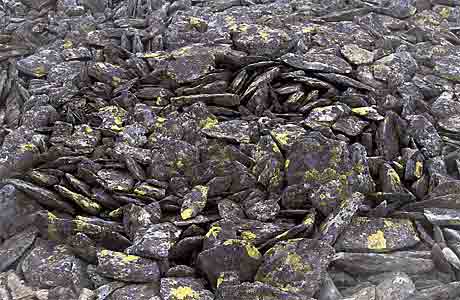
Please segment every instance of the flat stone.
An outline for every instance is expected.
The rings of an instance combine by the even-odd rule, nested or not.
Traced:
[[[387,252],[410,248],[418,244],[420,240],[418,236],[414,225],[410,220],[406,219],[375,218],[355,217],[339,238],[335,246],[338,251],[355,252]]]

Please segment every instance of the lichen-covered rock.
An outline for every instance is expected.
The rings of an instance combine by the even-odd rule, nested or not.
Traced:
[[[337,267],[347,272],[363,274],[373,274],[387,272],[404,272],[410,275],[413,274],[424,273],[433,271],[435,267],[433,261],[428,258],[421,258],[416,256],[417,252],[411,253],[412,252],[400,253],[399,255],[370,253],[353,253],[341,252],[336,254],[332,264]]]
[[[136,232],[132,246],[127,249],[127,253],[137,255],[148,258],[157,259],[159,260],[168,258],[170,250],[180,237],[181,230],[172,224],[170,223],[160,223],[158,224],[153,224],[142,230]]]
[[[121,287],[117,289],[108,296],[107,300],[129,300],[133,299],[146,300],[160,300],[159,289],[159,283],[150,283],[148,284],[131,284]]]
[[[339,238],[335,246],[338,251],[357,252],[387,252],[410,248],[416,245],[420,240],[413,224],[410,220],[383,218],[373,218],[355,217],[348,227]]]
[[[230,285],[223,285],[216,291],[216,300],[228,300],[251,299],[272,299],[295,300],[311,300],[314,298],[307,298],[304,296],[293,294],[289,292],[275,287],[271,285],[256,281],[253,283],[244,282],[240,284]]]
[[[30,251],[21,263],[21,269],[28,284],[31,286],[39,288],[49,288],[61,286],[73,286],[78,290],[89,286],[89,279],[86,273],[86,264],[81,260],[75,257],[67,247],[63,245],[57,245],[53,242],[38,240],[31,252]]]
[[[0,245],[0,272],[4,272],[11,266],[31,247],[35,240],[37,236],[37,232],[33,227],[17,234]]]
[[[184,196],[184,200],[181,207],[181,219],[186,220],[194,217],[203,211],[206,205],[208,196],[208,192],[209,188],[206,186],[202,186],[198,185],[193,188],[190,193]]]
[[[422,114],[417,116],[411,116],[409,120],[409,134],[413,137],[415,141],[421,148],[423,154],[428,157],[432,157],[436,156],[440,154],[443,142],[440,136],[431,122],[426,118]]]
[[[358,192],[357,193],[353,193],[351,197],[346,199],[342,200],[340,206],[335,209],[320,226],[318,234],[319,239],[333,245],[337,239],[348,226],[352,220],[360,205],[362,205],[364,200],[364,195]]]
[[[104,249],[97,252],[98,263],[97,272],[102,275],[111,278],[122,281],[143,283],[144,282],[157,282],[160,278],[160,270],[157,262],[153,260],[132,255],[128,255],[124,253],[107,250]]]
[[[286,178],[289,185],[305,183],[311,185],[311,192],[309,197],[315,207],[325,215],[327,215],[340,205],[343,200],[349,197],[350,193],[349,177],[352,173],[349,153],[345,143],[330,139],[325,137],[319,133],[312,133],[306,137],[298,140],[293,146],[287,157],[288,165],[286,172]]]
[[[326,243],[321,241],[305,239],[293,239],[291,240],[279,242],[264,254],[264,260],[257,272],[255,280],[271,285],[284,291],[305,296],[306,297],[311,297],[319,290],[321,282],[334,252],[333,248]]]
[[[402,273],[395,273],[391,277],[387,278],[377,286],[375,292],[376,300],[391,300],[389,299],[401,300],[409,298],[415,293],[415,286],[410,277],[406,274],[401,272]]]
[[[210,291],[205,289],[203,282],[199,279],[183,277],[183,278],[161,278],[160,294],[162,299],[167,300],[193,300],[197,299],[210,300],[214,299],[214,294]]]
[[[242,280],[252,280],[262,260],[262,256],[258,250],[251,241],[246,240],[228,239],[222,243],[222,244],[201,252],[198,256],[197,263],[199,268],[207,277],[214,288],[217,284],[218,278],[222,272],[231,271],[236,271]],[[221,258],[225,256],[225,260]]]

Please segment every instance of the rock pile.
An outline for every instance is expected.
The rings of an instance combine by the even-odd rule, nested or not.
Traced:
[[[460,2],[455,0],[330,0],[180,1],[152,0],[4,0],[0,8],[0,299],[11,300],[131,300],[238,300],[242,299],[327,300],[387,300],[458,299],[460,290]]]

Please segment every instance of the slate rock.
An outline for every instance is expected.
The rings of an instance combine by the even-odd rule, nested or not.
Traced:
[[[402,273],[396,273],[392,276],[386,279],[378,285],[377,284],[375,292],[376,294],[376,300],[382,300],[391,299],[400,300],[407,299],[415,293],[415,286],[410,277],[406,273],[400,272]]]
[[[336,249],[340,251],[355,252],[389,252],[397,250],[412,248],[420,242],[418,235],[412,222],[406,219],[374,218],[355,217],[343,234],[339,238],[336,244]]]
[[[322,279],[325,275],[326,269],[335,251],[325,242],[306,239],[293,239],[286,241],[282,241],[278,243],[266,252],[264,256],[264,260],[257,272],[255,279],[259,281],[289,292],[307,297],[311,297],[319,290]]]
[[[347,272],[363,274],[372,274],[384,272],[395,271],[404,272],[409,275],[414,274],[429,272],[433,270],[435,266],[431,259],[414,257],[406,254],[397,256],[392,254],[362,253],[356,253],[338,252],[334,258],[333,263],[334,266],[338,267]]]
[[[236,271],[242,280],[251,280],[254,276],[262,260],[262,256],[256,247],[249,241],[244,240],[228,239],[222,244],[201,252],[198,256],[197,261],[198,268],[205,274],[212,286],[217,286],[217,280],[221,273],[227,271]]]
[[[127,253],[143,257],[161,260],[162,259],[168,258],[170,250],[178,240],[181,233],[180,229],[170,223],[160,223],[158,224],[153,224],[135,234],[133,245],[127,249]]]
[[[89,287],[89,279],[86,273],[86,264],[81,260],[72,255],[71,251],[65,245],[57,245],[50,241],[38,240],[32,251],[27,254],[21,264],[21,269],[28,284],[31,286],[39,288],[49,288],[61,286],[69,286],[73,285],[78,291],[85,287]]]
[[[119,288],[114,291],[108,296],[107,300],[128,300],[132,299],[147,300],[161,300],[159,293],[159,287],[158,283],[152,283],[150,284],[129,284],[125,286]]]
[[[147,282],[157,282],[160,278],[160,272],[158,264],[156,261],[132,255],[128,255],[124,253],[107,250],[101,250],[97,252],[98,263],[97,272],[101,275],[121,281],[142,283]]]
[[[161,281],[160,291],[161,299],[168,300],[189,300],[198,299],[209,300],[214,299],[214,294],[210,291],[205,289],[204,284],[199,279],[191,278],[183,277],[185,278],[162,278]]]
[[[37,236],[37,232],[34,228],[30,228],[13,236],[13,237],[5,241],[4,243],[0,245],[0,272],[4,272],[11,266],[31,247],[35,240]]]
[[[216,300],[227,300],[250,299],[257,299],[256,296],[260,299],[272,299],[295,300],[311,300],[314,298],[307,298],[303,296],[290,293],[282,290],[271,285],[255,281],[254,283],[244,282],[240,284],[230,285],[222,285],[216,293]]]

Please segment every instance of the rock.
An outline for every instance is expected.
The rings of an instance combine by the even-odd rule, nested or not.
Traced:
[[[354,44],[347,44],[349,45],[345,45],[341,48],[341,52],[347,60],[356,65],[373,63],[374,58],[374,54],[371,52],[361,48],[358,45]]]
[[[161,299],[168,300],[193,299],[198,299],[209,300],[214,299],[213,293],[205,289],[203,283],[198,279],[183,277],[185,278],[162,278],[161,283],[160,291]]]
[[[33,228],[31,228],[19,233],[11,238],[5,241],[0,247],[0,272],[4,272],[10,267],[31,247],[35,240],[37,236],[37,231]]]
[[[306,239],[294,239],[292,240],[279,242],[264,254],[264,260],[257,272],[255,280],[268,284],[290,293],[302,295],[306,297],[311,297],[319,290],[322,279],[325,275],[326,269],[335,251],[325,242]]]
[[[353,272],[365,274],[369,274],[392,271],[397,272],[397,271],[404,272],[410,275],[432,271],[434,267],[434,263],[431,259],[412,257],[408,255],[378,254],[374,253],[352,253],[340,252],[336,254],[332,264],[348,272]]]
[[[320,226],[320,231],[318,234],[319,239],[329,243],[331,246],[336,242],[338,237],[342,234],[344,230],[348,230],[347,228],[352,220],[360,205],[363,203],[364,197],[361,193],[354,193],[351,198],[343,200],[339,207],[332,213],[328,217]]]
[[[420,240],[413,224],[410,220],[383,218],[375,218],[355,217],[351,223],[338,239],[335,246],[338,251],[355,252],[388,252],[410,248],[418,244]]]
[[[168,258],[171,249],[180,237],[181,231],[180,229],[170,223],[162,223],[158,224],[152,224],[144,230],[136,232],[134,239],[133,245],[127,249],[127,253],[143,257],[161,260]]]
[[[143,283],[144,282],[157,282],[160,278],[160,272],[158,264],[156,261],[141,257],[108,250],[102,250],[97,252],[98,263],[97,272],[102,275],[111,278],[122,281]]]
[[[415,285],[407,274],[403,273],[397,273],[392,276],[386,279],[378,285],[376,287],[375,292],[376,296],[376,300],[395,299],[406,299],[411,296],[415,293]]]
[[[27,255],[21,263],[21,269],[24,275],[26,282],[31,286],[39,288],[50,288],[62,286],[69,286],[73,285],[77,290],[81,290],[82,288],[89,287],[89,279],[86,273],[86,264],[81,260],[72,255],[69,249],[63,245],[57,245],[52,242],[42,240],[38,240],[32,250]]]
[[[251,280],[254,276],[261,262],[262,256],[255,246],[249,241],[244,240],[228,239],[223,244],[201,252],[198,256],[197,261],[199,269],[205,274],[213,286],[217,286],[217,281],[221,273],[227,271],[236,271],[242,280]],[[220,257],[228,257],[224,261]]]
[[[112,300],[127,300],[131,299],[148,300],[161,300],[159,293],[159,287],[158,283],[153,283],[151,284],[130,284],[123,287],[118,288],[118,289],[111,293],[107,299]]]

